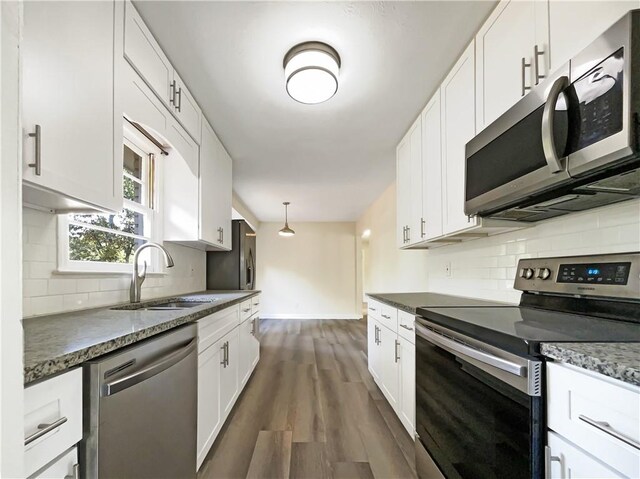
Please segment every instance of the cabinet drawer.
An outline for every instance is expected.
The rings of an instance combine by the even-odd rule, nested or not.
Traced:
[[[385,304],[381,302],[381,309],[379,321],[385,326],[395,332],[399,331],[398,330],[398,310],[395,308]]]
[[[398,328],[398,333],[399,335],[413,344],[415,344],[415,325],[414,327],[415,316],[411,314],[404,311],[398,310],[397,314]]]
[[[82,439],[82,369],[78,368],[74,370],[25,388],[24,399],[25,475],[29,476],[49,463],[59,456]],[[34,439],[34,433],[45,432],[41,436]]]
[[[382,307],[382,303],[379,302],[370,298],[368,300],[367,309],[367,313],[369,318],[371,318],[379,320],[381,316],[380,317]]]
[[[248,299],[240,303],[240,322],[242,322],[249,318],[252,314],[252,299]]]
[[[200,353],[206,349],[217,341],[234,328],[240,324],[240,305],[235,305],[198,320],[198,352]]]
[[[545,465],[547,474],[545,477],[552,479],[574,478],[587,479],[621,478],[623,477],[605,466],[595,458],[571,444],[560,436],[548,431],[547,440],[550,455],[554,459]]]
[[[30,477],[29,479],[64,479],[68,477],[72,478],[80,476],[74,475],[74,469],[79,468],[78,460],[77,447],[74,447],[70,449],[52,463],[47,465],[46,467]]]
[[[616,380],[564,365],[547,363],[548,385],[548,427],[609,466],[629,477],[640,477],[640,463],[637,445],[640,441],[640,388]]]
[[[251,298],[251,312],[252,316],[260,312],[260,296],[258,295]]]

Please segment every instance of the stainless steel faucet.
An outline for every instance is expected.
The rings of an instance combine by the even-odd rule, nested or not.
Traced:
[[[141,251],[150,247],[154,247],[160,250],[164,255],[166,268],[170,268],[174,266],[174,262],[170,254],[162,245],[152,242],[147,242],[139,247],[135,252],[133,258],[133,268],[132,279],[130,289],[130,303],[136,303],[140,302],[141,294],[141,288],[142,284],[146,278],[147,266],[147,262],[144,260],[142,270],[143,271],[139,272],[138,265],[138,258]]]

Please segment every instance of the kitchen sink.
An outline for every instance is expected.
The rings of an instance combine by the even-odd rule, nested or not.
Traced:
[[[185,301],[177,300],[153,304],[132,304],[111,308],[113,310],[180,310],[187,309],[207,304],[212,304],[220,299],[217,298],[210,301]]]

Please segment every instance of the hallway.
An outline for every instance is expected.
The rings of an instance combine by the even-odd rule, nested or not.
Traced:
[[[243,394],[239,399],[198,474],[199,479],[234,478],[414,478],[413,443],[367,370],[366,345],[366,319],[361,321],[347,320],[261,320],[261,359]]]

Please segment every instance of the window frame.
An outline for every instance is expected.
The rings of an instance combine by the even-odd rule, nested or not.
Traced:
[[[155,157],[153,198],[148,195],[148,182],[141,182],[143,187],[141,192],[142,198],[146,197],[150,205],[141,204],[123,197],[122,209],[127,209],[145,215],[144,232],[142,236],[124,232],[119,232],[98,226],[89,225],[89,228],[141,239],[145,241],[162,242],[162,224],[161,197],[160,193],[162,186],[161,150],[125,120],[123,131],[123,140],[120,161],[123,162],[125,145],[144,158],[151,154]],[[63,273],[104,273],[111,274],[123,273],[132,274],[132,263],[113,263],[107,262],[71,260],[69,256],[69,224],[77,224],[83,226],[87,225],[69,219],[69,214],[57,214],[57,234],[58,238],[57,253],[58,259],[57,271]],[[154,249],[147,249],[141,253],[139,261],[146,261],[148,265],[147,274],[163,274],[163,267],[158,252]],[[142,178],[149,178],[149,161],[144,161],[143,170],[141,174]],[[132,176],[125,172],[123,163],[122,178]]]

